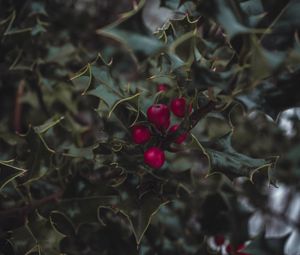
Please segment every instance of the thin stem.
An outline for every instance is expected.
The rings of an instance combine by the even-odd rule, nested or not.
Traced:
[[[17,216],[25,216],[34,210],[45,204],[49,203],[50,202],[57,202],[60,197],[61,197],[62,193],[62,192],[60,189],[59,191],[52,194],[39,200],[34,201],[30,204],[23,206],[24,207],[11,208],[1,211],[0,212],[0,222],[12,217]]]

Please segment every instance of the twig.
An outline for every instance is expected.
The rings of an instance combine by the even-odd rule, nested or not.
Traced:
[[[171,150],[170,146],[173,141],[177,137],[181,134],[187,133],[191,131],[203,117],[204,117],[210,112],[215,109],[216,104],[217,103],[213,101],[209,101],[206,105],[198,109],[197,111],[193,112],[189,118],[189,120],[188,127],[185,122],[182,122],[176,132],[174,132],[167,134],[164,144],[162,146],[163,148],[167,148]]]
[[[190,125],[187,131],[189,131],[195,127],[200,120],[204,117],[210,112],[215,109],[216,103],[213,101],[209,101],[206,105],[202,107],[197,111],[194,112],[190,117]]]
[[[17,217],[19,216],[24,217],[33,211],[41,206],[50,202],[58,202],[58,201],[61,196],[63,192],[61,190],[59,191],[54,193],[50,195],[39,200],[37,200],[33,202],[30,204],[20,207],[15,208],[11,208],[1,211],[0,212],[0,223],[3,222],[4,222],[8,219],[7,218]]]

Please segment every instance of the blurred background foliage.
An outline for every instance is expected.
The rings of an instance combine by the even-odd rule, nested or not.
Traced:
[[[20,254],[143,254],[186,254],[252,254],[263,255],[300,254],[299,242],[300,214],[299,191],[300,167],[300,127],[299,123],[300,89],[299,1],[253,0],[139,0],[100,0],[43,0],[0,0],[0,228],[0,253],[5,255]],[[177,147],[177,152],[166,151],[167,160],[162,169],[154,170],[143,163],[143,146],[133,144],[130,135],[130,128],[134,123],[146,121],[146,109],[155,102],[167,103],[181,94],[193,105],[193,113],[182,121],[180,128],[193,127],[186,143]],[[163,82],[170,87],[166,93],[157,93],[156,85]],[[226,240],[220,244],[215,241],[219,235]],[[245,250],[239,251],[240,244],[245,244]],[[179,123],[179,119],[173,118],[172,123]]]

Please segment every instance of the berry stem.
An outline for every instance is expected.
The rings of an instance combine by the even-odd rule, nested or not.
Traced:
[[[216,103],[213,101],[209,101],[206,105],[200,108],[192,113],[189,119],[189,123],[188,125],[184,122],[181,123],[176,131],[168,134],[166,137],[165,142],[163,143],[161,148],[166,149],[171,149],[170,146],[172,142],[179,134],[186,133],[190,132],[197,124],[200,120],[210,112],[215,109]]]
[[[187,131],[190,131],[195,126],[196,126],[199,121],[210,112],[215,109],[216,103],[213,101],[209,101],[206,105],[202,107],[197,111],[191,114],[190,119],[190,125]]]

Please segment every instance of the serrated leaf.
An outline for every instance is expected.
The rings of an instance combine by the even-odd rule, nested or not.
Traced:
[[[32,13],[30,14],[38,14],[47,16],[47,13],[45,8],[45,4],[37,2],[33,2],[31,5],[31,9]]]
[[[74,236],[76,235],[75,230],[71,222],[63,213],[56,211],[52,211],[50,216],[50,220],[53,227],[59,232],[64,235],[69,236]]]
[[[13,245],[9,240],[5,239],[2,239],[1,237],[0,242],[0,253],[4,255],[15,255],[13,247]]]
[[[104,36],[109,37],[119,42],[126,48],[130,51],[131,50],[133,50],[137,52],[141,52],[147,55],[152,55],[161,51],[164,47],[163,43],[162,43],[154,37],[151,37],[138,34],[133,32],[115,28],[110,28],[106,29],[98,30],[98,33]]]
[[[34,127],[30,127],[30,128],[26,135],[23,136],[26,140],[29,151],[28,150],[29,155],[26,160],[25,164],[28,169],[25,178],[26,182],[31,182],[40,178],[46,174],[48,169],[52,165],[50,164],[52,156],[56,153],[53,149],[49,148],[43,137],[41,132],[45,132],[61,121],[55,120],[53,121],[47,122],[47,124],[38,127],[36,132]]]
[[[213,0],[214,4],[213,5],[216,10],[215,17],[218,22],[225,30],[228,36],[231,38],[238,34],[244,33],[248,33],[249,32],[249,28],[248,28],[242,23],[241,22],[239,15],[239,13],[237,13],[238,7],[237,3],[233,1]]]
[[[37,252],[42,255],[44,254],[55,255],[60,254],[59,244],[64,236],[55,230],[54,229],[49,220],[48,220],[37,213],[35,215],[31,215],[29,219],[25,226],[19,228],[13,231],[12,237],[12,241],[17,249],[18,254],[29,254],[33,252]]]
[[[59,203],[57,210],[64,213],[69,217],[74,224],[77,229],[80,224],[86,223],[97,222],[99,221],[98,212],[99,207],[109,207],[117,203],[119,199],[117,195],[96,195],[94,196],[76,197],[66,198],[62,198]]]
[[[37,24],[32,28],[31,33],[32,36],[35,36],[39,34],[43,33],[47,31],[45,28],[45,27],[38,23],[39,24]]]
[[[0,190],[1,192],[2,188],[17,177],[23,175],[26,171],[25,169],[19,168],[12,165],[11,164],[15,160],[11,160],[9,161],[0,161]]]
[[[99,86],[95,89],[91,90],[86,94],[88,95],[92,95],[97,97],[104,101],[105,103],[108,107],[108,109],[111,109],[115,103],[119,100],[120,100],[120,95],[119,95],[114,91],[110,88],[105,86]]]
[[[243,93],[237,97],[246,107],[248,111],[255,110],[260,110],[264,112],[276,120],[280,112],[292,107],[300,106],[300,101],[298,95],[300,92],[298,84],[298,81],[300,77],[300,72],[299,70],[292,73],[284,73],[279,76],[275,85],[271,80],[266,80],[263,82],[253,90],[247,93]]]
[[[136,240],[137,244],[140,243],[146,231],[150,224],[153,217],[159,210],[162,206],[166,205],[169,201],[163,201],[159,198],[153,194],[149,193],[140,198],[133,194],[126,199],[120,202],[117,206],[118,210],[127,218],[130,224]]]
[[[46,59],[47,62],[53,62],[61,65],[65,65],[67,62],[71,60],[74,55],[76,51],[76,48],[70,43],[68,44],[66,44],[61,47],[53,47],[55,46],[50,47]]]
[[[285,254],[284,249],[285,251],[285,246],[287,241],[290,236],[290,234],[285,235],[281,237],[275,238],[266,238],[264,232],[263,232],[253,240],[247,245],[245,249],[241,250],[241,252],[249,254],[261,255],[280,254]]]
[[[247,177],[252,181],[253,174],[260,169],[265,168],[269,170],[273,165],[276,160],[275,158],[271,159],[265,159],[253,158],[241,153],[237,152],[232,146],[231,142],[232,136],[232,132],[231,132],[223,136],[218,139],[208,142],[199,143],[203,151],[207,156],[209,160],[210,166],[210,174],[217,172],[220,172],[226,175],[231,179],[238,177]]]
[[[75,145],[71,145],[69,146],[63,147],[64,151],[64,155],[69,157],[80,158],[84,158],[90,160],[91,160],[95,157],[94,156],[93,150],[97,148],[98,145],[93,145],[88,147],[84,147],[80,148],[81,147],[76,147]]]
[[[55,116],[53,117],[45,122],[45,123],[39,126],[37,126],[33,127],[34,131],[39,134],[41,135],[47,131],[51,128],[55,126],[59,123],[61,123],[59,122],[65,118],[63,117]]]
[[[126,13],[121,14],[119,19],[113,23],[103,28],[96,30],[97,34],[110,38],[122,44],[127,50],[136,52],[137,53],[142,53],[147,56],[157,53],[164,48],[164,45],[158,40],[154,37],[148,34],[143,34],[138,31],[129,30],[123,28],[125,23],[126,24],[131,20],[137,18],[141,13],[141,11],[145,4],[146,0],[140,0],[134,9]],[[138,26],[144,26],[141,22]]]
[[[137,93],[134,95],[124,98],[121,99],[116,102],[115,103],[112,107],[109,112],[108,117],[110,117],[110,116],[116,107],[117,107],[121,104],[125,102],[127,102],[131,100],[136,99],[140,96],[141,93],[139,93],[141,92]]]
[[[272,74],[272,72],[276,71],[278,69],[285,59],[285,53],[283,52],[271,52],[265,49],[260,45],[258,43],[255,39],[252,39],[251,61],[251,80],[255,81],[259,81],[266,78]]]

